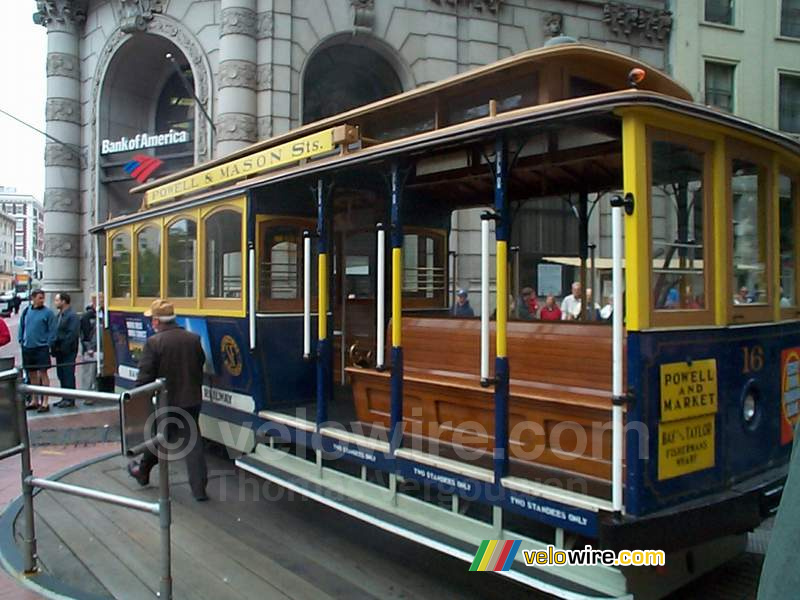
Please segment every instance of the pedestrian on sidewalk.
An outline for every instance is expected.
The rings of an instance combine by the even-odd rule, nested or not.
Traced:
[[[20,320],[18,331],[18,341],[22,350],[23,367],[27,373],[28,379],[31,385],[49,386],[50,382],[47,372],[51,365],[50,355],[49,351],[55,339],[57,325],[56,318],[52,310],[44,304],[44,292],[38,288],[32,292],[30,302],[23,311]],[[35,409],[39,412],[49,412],[48,396],[33,395],[25,409]]]
[[[151,324],[156,333],[147,339],[139,363],[139,371],[135,386],[140,386],[165,377],[169,409],[167,417],[170,422],[165,433],[170,444],[180,440],[180,452],[185,454],[189,482],[194,498],[198,501],[206,501],[207,469],[198,421],[202,400],[202,381],[205,356],[199,336],[176,325],[173,305],[165,300],[157,298],[143,315],[151,318]],[[128,472],[142,486],[148,485],[150,472],[159,460],[148,448],[138,463],[132,462],[128,465]]]
[[[55,305],[59,312],[57,322],[57,332],[51,350],[52,355],[56,360],[56,370],[61,388],[76,389],[75,371],[80,335],[80,326],[79,319],[71,307],[71,298],[68,293],[60,292],[55,296]],[[73,408],[75,404],[75,398],[65,398],[55,404],[56,408]]]
[[[93,390],[96,388],[96,366],[88,361],[94,361],[97,350],[97,345],[96,330],[97,326],[96,295],[92,293],[91,298],[91,302],[85,309],[80,318],[80,327],[82,360],[86,363],[81,365],[81,382],[80,389]],[[95,402],[91,400],[86,400],[83,404],[90,405]]]

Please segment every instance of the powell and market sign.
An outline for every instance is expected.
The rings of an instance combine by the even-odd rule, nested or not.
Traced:
[[[102,155],[140,150],[150,148],[160,147],[184,143],[190,141],[189,132],[171,129],[168,133],[154,134],[149,134],[144,132],[131,137],[122,137],[116,140],[102,139],[100,146],[100,154]]]
[[[145,191],[144,201],[146,207],[227,182],[244,178],[306,159],[331,152],[337,144],[354,142],[357,138],[357,130],[350,126],[339,126],[312,134],[226,162],[168,182]]]

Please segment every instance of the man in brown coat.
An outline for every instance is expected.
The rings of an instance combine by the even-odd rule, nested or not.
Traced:
[[[203,501],[208,499],[206,494],[207,470],[198,421],[202,400],[202,381],[205,356],[199,336],[176,325],[173,304],[158,298],[143,315],[150,317],[155,334],[146,341],[139,363],[139,372],[136,385],[140,386],[154,381],[158,378],[165,378],[169,406],[167,434],[169,442],[180,441],[179,450],[171,452],[185,455],[190,487],[196,500]],[[128,467],[129,474],[142,486],[149,484],[149,472],[157,463],[157,456],[147,449],[138,464],[131,462]]]

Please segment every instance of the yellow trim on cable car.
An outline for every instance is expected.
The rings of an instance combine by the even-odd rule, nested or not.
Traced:
[[[327,253],[318,253],[318,339],[323,340],[327,339],[327,327],[328,287],[328,278]]]
[[[402,291],[403,273],[402,248],[392,248],[392,347],[402,347]]]
[[[497,240],[496,245],[496,294],[497,298],[496,321],[496,354],[498,358],[503,358],[507,357],[507,330],[508,308],[508,280],[507,257],[508,243],[504,240]]]

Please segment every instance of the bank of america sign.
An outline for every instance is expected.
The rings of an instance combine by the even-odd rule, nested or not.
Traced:
[[[116,140],[102,139],[100,152],[102,155],[116,153],[134,151],[143,149],[160,147],[184,143],[189,141],[189,132],[171,129],[168,133],[150,134],[144,132],[131,137],[122,137]]]

